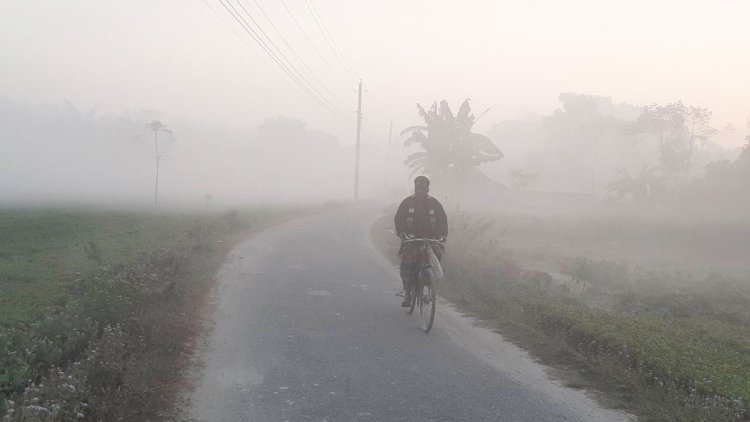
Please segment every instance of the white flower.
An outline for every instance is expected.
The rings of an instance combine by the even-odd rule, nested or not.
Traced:
[[[47,413],[49,412],[47,408],[41,406],[35,405],[29,405],[25,407],[26,410]]]

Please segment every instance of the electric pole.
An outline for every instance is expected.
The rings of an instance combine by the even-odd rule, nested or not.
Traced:
[[[155,179],[154,202],[154,207],[158,207],[158,189],[159,169],[159,165],[161,157],[158,150],[158,135],[157,137],[158,130],[154,130],[154,143],[155,147],[156,169]]]
[[[384,185],[385,195],[388,195],[389,185],[390,160],[391,151],[393,120],[391,118],[389,128],[388,139],[386,159],[385,166],[385,178]]]
[[[362,100],[362,83],[360,79],[358,90],[358,99],[357,122],[356,145],[355,168],[355,175],[354,198],[356,202],[359,198],[359,176],[360,146],[361,125],[362,117],[362,112],[361,108]]]

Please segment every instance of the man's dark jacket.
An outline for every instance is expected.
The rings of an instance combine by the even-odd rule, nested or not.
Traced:
[[[435,238],[447,236],[448,230],[447,217],[443,208],[439,201],[429,195],[423,198],[419,198],[415,195],[411,195],[403,200],[396,213],[394,220],[397,235],[412,234],[419,238]]]

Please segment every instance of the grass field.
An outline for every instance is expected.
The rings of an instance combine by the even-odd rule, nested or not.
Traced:
[[[64,301],[73,282],[106,266],[131,262],[165,248],[177,246],[188,242],[188,233],[196,224],[211,225],[220,224],[221,216],[181,214],[133,213],[84,210],[35,210],[9,211],[0,211],[0,310],[0,325],[8,326],[31,322],[40,316],[47,307],[59,305]]]
[[[643,217],[604,217],[460,214],[450,216],[452,226],[445,261],[447,282],[441,288],[442,294],[463,309],[487,320],[503,335],[529,349],[536,357],[555,368],[570,385],[599,390],[611,406],[626,408],[645,421],[750,421],[750,280],[743,277],[749,266],[734,256],[750,250],[750,226],[743,222],[721,223]],[[373,227],[373,238],[389,256],[394,257],[399,243],[391,231],[391,217],[385,217]]]
[[[171,212],[123,212],[80,209],[32,210],[0,210],[0,416],[9,421],[114,420],[142,420],[179,419],[170,406],[183,380],[182,371],[200,326],[199,313],[216,271],[233,243],[267,226],[301,215],[319,211],[325,207],[288,207],[205,213]]]

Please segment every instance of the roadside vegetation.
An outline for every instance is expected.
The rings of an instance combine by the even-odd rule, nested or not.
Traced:
[[[719,267],[727,262],[717,261],[713,271],[700,270],[681,261],[667,250],[676,248],[711,257],[711,240],[700,234],[714,232],[717,238],[724,236],[728,242],[748,237],[747,224],[674,223],[654,222],[640,214],[628,218],[620,214],[615,218],[489,215],[454,213],[445,260],[446,280],[439,293],[464,310],[489,322],[494,329],[531,351],[537,358],[555,368],[559,376],[571,386],[599,390],[607,404],[629,410],[645,421],[750,421],[750,280],[733,270],[723,274]],[[390,258],[395,258],[399,241],[391,231],[391,218],[385,217],[373,227],[373,238]],[[596,251],[595,258],[576,254],[582,250]],[[617,256],[617,252],[629,250],[629,262]],[[722,257],[722,250],[713,250],[713,256]],[[728,252],[738,245],[723,246]],[[619,248],[612,249],[614,240]]]
[[[470,133],[476,120],[466,100],[455,115],[444,100],[427,111],[418,105],[418,115],[426,124],[405,129],[404,147],[419,146],[403,163],[433,179],[434,193],[453,214],[445,263],[447,281],[438,291],[465,310],[489,320],[501,332],[559,370],[571,385],[597,387],[614,406],[624,407],[647,421],[750,421],[750,268],[747,261],[750,244],[750,134],[743,148],[728,150],[713,143],[716,137],[741,136],[731,124],[720,130],[712,126],[712,112],[707,108],[675,102],[638,107],[598,96],[569,93],[560,94],[561,107],[544,117],[497,123],[487,137]],[[373,237],[394,260],[399,242],[390,231],[390,217],[375,225]],[[479,167],[497,165],[500,158],[510,173],[507,186],[489,178]],[[541,191],[523,192],[532,185]]]
[[[176,393],[184,380],[181,374],[199,326],[198,313],[225,253],[234,242],[264,227],[314,210],[310,208],[272,209],[268,208],[218,213],[157,213],[74,210],[40,210],[0,211],[0,415],[4,421],[133,420],[154,420],[175,419],[171,409]]]

